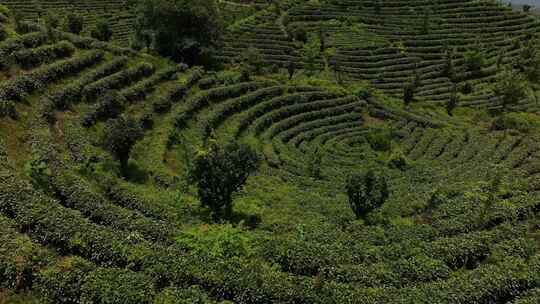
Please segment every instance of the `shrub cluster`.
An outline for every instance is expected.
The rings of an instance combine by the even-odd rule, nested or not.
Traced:
[[[23,35],[8,39],[4,41],[0,42],[0,69],[3,70],[7,69],[11,64],[10,58],[12,58],[13,53],[20,50],[37,47],[44,43],[48,40],[48,36],[42,32],[36,32]]]
[[[111,118],[115,118],[119,116],[122,112],[126,103],[125,97],[116,91],[110,91],[99,97],[97,103],[92,107],[94,108],[83,117],[82,126],[89,127],[100,121],[104,121]]]
[[[307,92],[300,92],[274,98],[260,103],[255,106],[250,108],[243,117],[240,122],[239,130],[244,130],[254,121],[259,117],[275,109],[277,109],[287,105],[297,104],[308,103],[315,100],[335,98],[337,96],[333,93],[322,91],[315,91]]]
[[[179,128],[182,128],[188,120],[192,118],[192,116],[203,108],[207,106],[212,102],[229,98],[236,97],[250,91],[253,91],[265,86],[268,83],[255,81],[253,82],[247,82],[229,86],[224,86],[211,89],[207,91],[203,91],[186,101],[186,108],[180,115],[176,117],[175,125]]]
[[[148,76],[154,73],[154,65],[147,63],[141,63],[135,67],[125,70],[116,73],[107,77],[98,80],[86,86],[83,90],[83,95],[88,102],[95,101],[97,97],[103,94],[107,91],[120,88],[126,85]]]
[[[157,100],[152,104],[154,113],[162,114],[170,110],[173,103],[181,99],[186,93],[188,88],[183,84],[175,84],[175,86],[164,95],[157,98]]]
[[[78,210],[92,221],[101,225],[109,226],[116,230],[136,233],[140,233],[141,236],[150,240],[159,241],[167,241],[169,236],[170,230],[167,226],[160,222],[145,217],[138,212],[122,208],[109,202],[106,198],[92,190],[92,186],[87,182],[76,175],[69,172],[63,172],[54,175],[51,181],[57,195],[65,206]]]
[[[121,56],[123,57],[117,57],[93,70],[87,73],[83,76],[75,81],[63,87],[62,89],[47,96],[48,100],[52,103],[53,108],[62,110],[67,109],[69,105],[79,100],[82,96],[82,91],[85,86],[97,80],[117,72],[121,69],[124,68],[128,61],[127,57]]]
[[[44,66],[34,70],[30,73],[19,76],[13,79],[0,84],[0,99],[20,101],[26,97],[30,93],[36,90],[42,89],[46,87],[46,85],[59,79],[76,73],[85,68],[93,65],[102,60],[104,56],[104,53],[100,51],[91,51],[91,52],[79,55],[79,56],[56,62],[50,65]]]
[[[64,41],[51,45],[47,45],[33,49],[26,49],[15,52],[14,56],[16,63],[20,65],[26,69],[32,68],[44,63],[51,62],[57,59],[71,56],[75,52],[75,48],[70,42]]]
[[[144,99],[148,93],[155,89],[155,87],[159,82],[170,79],[174,76],[177,71],[177,67],[172,67],[161,71],[159,71],[154,75],[145,80],[140,82],[133,86],[127,89],[122,91],[122,95],[129,101],[132,102],[138,100]]]
[[[15,119],[17,118],[17,114],[14,103],[12,101],[0,100],[0,118],[9,117],[13,119]]]

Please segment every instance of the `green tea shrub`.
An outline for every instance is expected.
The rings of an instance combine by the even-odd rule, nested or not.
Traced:
[[[66,17],[66,30],[74,34],[78,35],[82,32],[84,25],[84,20],[83,16],[78,14],[74,12],[70,12]]]
[[[182,288],[172,287],[166,288],[159,293],[155,298],[153,303],[156,304],[217,304],[217,302],[211,299],[205,291],[201,288],[197,286],[191,286],[188,288]]]
[[[112,304],[116,303],[137,304],[151,303],[155,292],[152,287],[152,278],[141,273],[115,268],[100,268],[86,275],[82,283],[80,303],[95,303]]]
[[[345,186],[348,198],[349,205],[355,214],[357,219],[366,217],[371,212],[376,209],[380,208],[389,197],[389,191],[386,179],[382,174],[375,174],[375,171],[370,170],[365,173],[359,174],[354,174],[348,177]]]
[[[183,232],[176,240],[178,245],[182,248],[194,254],[203,253],[217,257],[228,258],[244,256],[244,257],[251,256],[254,252],[252,236],[229,224],[227,225],[206,225]]]
[[[113,35],[113,32],[111,28],[110,23],[108,20],[102,18],[98,20],[92,29],[90,34],[92,38],[94,38],[98,40],[106,42],[110,41]]]
[[[475,73],[480,71],[486,64],[485,54],[478,48],[477,47],[467,51],[464,55],[465,65],[467,67],[468,71]]]
[[[492,130],[502,131],[503,130],[515,130],[526,133],[539,130],[540,128],[540,124],[536,120],[535,116],[527,113],[507,113],[500,116],[493,120],[491,127]]]
[[[386,130],[376,130],[371,132],[370,132],[366,135],[366,139],[369,144],[373,150],[381,152],[386,152],[391,150],[392,146],[392,136],[390,131]]]
[[[92,126],[99,121],[103,121],[109,119],[118,117],[121,113],[123,111],[126,100],[123,95],[119,94],[118,91],[110,91],[104,95],[99,97],[97,102],[91,111],[84,116],[82,123],[83,126],[88,127]]]
[[[388,166],[393,169],[397,169],[403,171],[407,170],[408,169],[410,164],[408,163],[410,162],[403,152],[399,149],[394,149],[388,160]]]
[[[89,262],[79,257],[67,257],[59,263],[40,272],[36,284],[36,289],[39,291],[43,298],[52,303],[75,303],[79,301],[81,294],[81,286],[84,282],[84,278],[92,271],[95,270],[96,266]]]

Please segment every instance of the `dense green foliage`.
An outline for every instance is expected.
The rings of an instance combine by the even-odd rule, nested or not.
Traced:
[[[68,31],[74,34],[79,34],[82,32],[84,25],[84,20],[82,16],[76,13],[72,12],[67,15],[66,20],[66,27]]]
[[[106,19],[101,19],[96,22],[96,23],[92,29],[90,35],[94,38],[101,41],[110,41],[113,35],[113,33],[109,23]]]
[[[526,14],[488,0],[429,1],[285,0],[172,1],[99,0],[3,0],[0,11],[0,303],[163,303],[313,304],[340,303],[379,304],[395,303],[498,304],[538,303],[540,284],[540,137],[537,34],[540,24],[532,9]],[[209,62],[206,53],[218,64],[202,68],[192,64]],[[159,43],[171,54],[159,53]]]
[[[142,137],[142,133],[141,128],[135,120],[120,118],[108,120],[104,131],[105,136],[103,140],[103,145],[120,163],[122,172],[126,172],[127,165],[129,158],[129,154],[135,142]],[[103,115],[113,116],[111,112],[118,111],[118,105],[114,105],[111,103],[118,103],[117,97],[108,95],[101,103],[96,110],[99,114],[95,114],[96,116]]]
[[[376,175],[373,170],[370,170],[363,174],[354,174],[348,177],[346,184],[346,189],[348,197],[349,205],[357,218],[365,218],[367,214],[376,209],[380,208],[389,197],[388,185],[385,176]]]
[[[250,174],[257,169],[258,161],[258,155],[248,146],[233,142],[221,147],[214,143],[212,143],[206,152],[201,152],[196,156],[193,162],[191,170],[189,173],[191,180],[197,185],[199,197],[203,205],[209,207],[212,211],[214,219],[217,220],[221,218],[230,219],[232,215],[232,195],[242,189]]]
[[[215,49],[220,43],[223,28],[220,14],[218,12],[216,1],[212,0],[153,0],[149,1],[141,1],[138,14],[138,26],[145,31],[150,31],[153,38],[153,45],[158,53],[164,56],[170,57],[177,61],[184,62],[188,64],[208,64]]]

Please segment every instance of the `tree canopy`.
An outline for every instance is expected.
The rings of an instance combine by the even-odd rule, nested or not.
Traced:
[[[259,160],[258,155],[247,145],[232,142],[222,147],[219,146],[215,143],[211,144],[209,150],[201,153],[195,158],[193,167],[190,173],[190,178],[198,187],[198,193],[202,204],[208,207],[212,210],[214,219],[218,220],[222,215],[229,220],[232,210],[232,195],[242,188],[250,174],[257,169]]]
[[[149,0],[140,2],[138,10],[138,32],[144,32],[149,33],[153,41],[153,47],[159,54],[191,65],[196,64],[210,64],[213,51],[220,43],[223,29],[221,17],[215,0]]]

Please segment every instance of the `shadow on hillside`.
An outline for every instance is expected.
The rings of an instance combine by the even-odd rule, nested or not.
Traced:
[[[126,180],[134,183],[138,183],[141,184],[147,182],[149,177],[148,176],[147,172],[140,168],[136,163],[132,162],[130,162],[127,167],[125,176]]]

